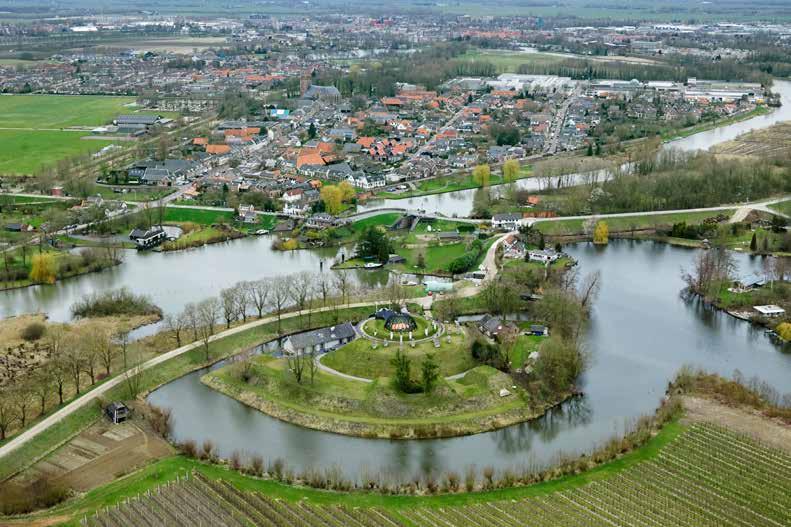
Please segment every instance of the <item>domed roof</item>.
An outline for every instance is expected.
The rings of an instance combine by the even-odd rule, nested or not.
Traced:
[[[417,325],[413,317],[408,314],[402,313],[395,313],[385,321],[385,328],[391,331],[397,331],[402,332],[416,330]]]

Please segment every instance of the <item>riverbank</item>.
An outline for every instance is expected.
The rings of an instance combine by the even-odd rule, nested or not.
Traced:
[[[480,183],[475,181],[471,174],[471,168],[468,174],[453,174],[445,176],[440,176],[432,178],[427,178],[413,182],[416,186],[415,190],[400,192],[390,192],[382,191],[375,194],[373,199],[391,199],[396,200],[412,198],[480,188]],[[493,173],[490,177],[489,186],[499,186],[508,184],[502,175]],[[514,181],[531,177],[533,174],[531,165],[527,165],[521,168]]]
[[[718,128],[741,122],[751,118],[768,114],[772,112],[772,109],[764,105],[760,105],[750,111],[730,116],[724,119],[705,122],[680,130],[673,131],[663,135],[662,138],[664,142],[671,143],[676,140],[683,139],[698,133],[709,131]]]
[[[232,365],[202,376],[201,382],[213,389],[269,416],[310,429],[357,437],[387,439],[412,439],[443,438],[469,435],[495,430],[538,418],[570,397],[571,393],[563,393],[549,403],[531,403],[524,392],[513,386],[513,380],[507,375],[485,366],[476,367],[458,380],[440,380],[431,395],[398,393],[390,384],[390,379],[381,378],[365,383],[318,371],[313,382],[306,380],[301,384],[286,378],[283,364],[270,357],[256,357],[246,382],[243,378],[241,365]],[[500,392],[503,388],[510,391],[508,397],[501,397]]]

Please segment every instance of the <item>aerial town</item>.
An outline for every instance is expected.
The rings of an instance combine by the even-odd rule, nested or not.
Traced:
[[[0,9],[0,380],[0,525],[143,526],[255,525],[378,526],[791,526],[791,299],[791,6],[762,0],[752,5],[668,0],[619,4],[494,2],[370,4],[279,0],[242,4],[204,0],[119,3],[23,1]]]

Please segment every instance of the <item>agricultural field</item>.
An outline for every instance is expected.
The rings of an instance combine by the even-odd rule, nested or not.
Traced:
[[[121,113],[134,113],[134,109],[128,106],[136,101],[133,97],[83,96],[35,95],[8,95],[0,97],[0,128],[43,129],[57,129],[75,126],[93,127],[109,123]]]
[[[32,174],[47,166],[54,166],[60,159],[95,153],[114,141],[107,139],[85,139],[90,128],[109,123],[120,114],[136,113],[135,108],[128,106],[136,101],[133,97],[34,95],[5,95],[0,97],[0,173],[15,174]],[[73,126],[84,130],[70,130]]]
[[[693,424],[683,430],[648,459],[628,464],[613,462],[585,475],[510,490],[503,496],[499,491],[425,498],[405,497],[384,497],[374,500],[358,493],[332,495],[306,492],[280,496],[267,495],[250,484],[241,487],[198,471],[85,518],[81,525],[96,526],[116,526],[138,524],[194,525],[198,519],[205,525],[222,525],[389,526],[426,526],[435,527],[491,525],[578,526],[736,526],[789,525],[791,519],[791,454],[764,446],[746,437],[711,424]]]

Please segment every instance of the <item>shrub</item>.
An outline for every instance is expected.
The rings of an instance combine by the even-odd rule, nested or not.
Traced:
[[[105,317],[123,315],[129,316],[140,315],[162,315],[161,309],[157,306],[145,295],[137,295],[125,288],[113,291],[108,291],[84,296],[84,297],[71,306],[72,315],[76,318],[97,317]]]
[[[264,471],[264,462],[263,458],[259,455],[254,455],[250,460],[249,466],[248,470],[251,475],[258,476],[262,476]]]
[[[231,468],[237,471],[241,469],[242,465],[241,459],[241,455],[238,450],[234,450],[231,455],[229,462]]]
[[[215,447],[214,443],[209,438],[203,441],[200,455],[201,459],[208,460],[212,460],[214,457]]]
[[[28,486],[24,486],[10,482],[4,482],[0,487],[0,514],[7,515],[25,514],[37,510],[51,507],[65,500],[68,495],[67,489],[45,477],[40,477]]]
[[[783,322],[778,325],[775,330],[780,337],[785,341],[791,341],[791,323],[787,322]]]
[[[22,329],[21,333],[21,337],[25,340],[29,342],[39,340],[44,334],[46,330],[45,324],[38,322],[32,322]]]
[[[197,446],[195,440],[189,439],[181,443],[179,447],[183,454],[191,458],[197,458]]]
[[[148,420],[155,433],[166,439],[170,437],[172,430],[172,413],[170,408],[160,408],[153,405],[149,405],[147,414]]]

